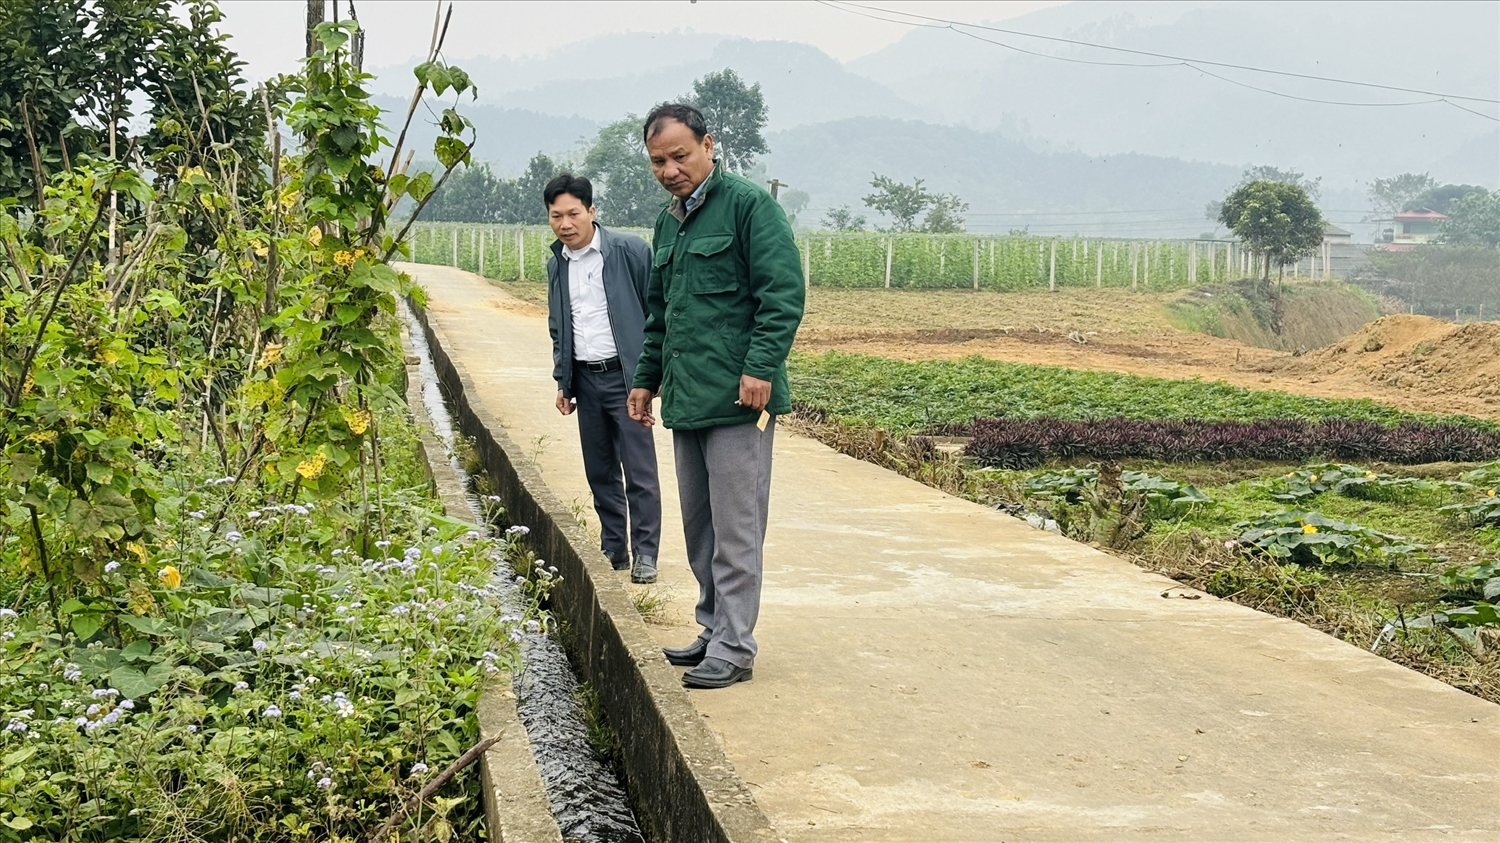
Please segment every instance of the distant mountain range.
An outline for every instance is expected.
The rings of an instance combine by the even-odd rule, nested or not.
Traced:
[[[1090,62],[1173,65],[1167,60],[985,31],[973,35],[1054,58],[1031,55],[944,29],[916,29],[895,44],[844,65],[809,45],[689,32],[619,34],[564,46],[541,58],[458,60],[479,86],[479,101],[461,106],[481,130],[477,156],[514,175],[536,151],[565,155],[592,136],[599,125],[683,94],[703,73],[728,67],[763,87],[769,109],[770,173],[811,193],[813,209],[860,203],[873,170],[959,194],[971,203],[970,227],[1008,227],[1013,211],[1088,212],[1059,218],[1123,232],[1129,223],[1194,235],[1209,226],[1200,209],[1234,183],[1247,164],[1270,164],[1323,177],[1324,205],[1343,224],[1361,208],[1369,180],[1406,171],[1429,172],[1438,180],[1500,187],[1500,135],[1492,122],[1445,104],[1389,105],[1434,97],[1302,80],[1213,65],[1140,67],[1101,66]],[[1136,2],[1076,2],[1005,21],[1002,28],[1143,51],[1500,99],[1500,3],[1181,2]],[[383,108],[403,110],[411,79],[409,65],[377,70]],[[1320,99],[1388,105],[1340,106],[1288,99],[1243,86]],[[1496,105],[1463,101],[1464,106],[1495,114]]]

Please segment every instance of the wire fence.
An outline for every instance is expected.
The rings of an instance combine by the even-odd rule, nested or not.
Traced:
[[[1133,240],[1059,237],[857,233],[835,234],[800,234],[797,239],[805,283],[808,287],[1007,290],[1073,287],[1104,287],[1149,290],[1181,289],[1258,274],[1261,266],[1236,240]],[[415,226],[409,240],[415,262],[459,267],[498,280],[542,281],[554,238],[548,227],[428,223]],[[1329,253],[1327,249],[1287,269],[1293,277],[1331,277]],[[650,230],[621,229],[650,240]]]

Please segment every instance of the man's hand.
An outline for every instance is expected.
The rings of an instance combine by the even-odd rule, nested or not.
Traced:
[[[654,418],[652,414],[652,402],[656,394],[650,390],[642,388],[635,388],[630,391],[627,401],[627,412],[630,418],[649,428],[654,425]]]
[[[769,402],[772,386],[770,382],[742,374],[739,387],[739,405],[758,411],[764,410]]]
[[[556,406],[559,412],[565,416],[571,414],[574,410],[574,404],[572,399],[565,397],[562,389],[557,389]]]

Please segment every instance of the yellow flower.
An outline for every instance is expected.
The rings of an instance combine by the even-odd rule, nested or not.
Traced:
[[[323,236],[321,230],[316,227],[313,227],[308,230],[307,237],[308,241],[315,247],[319,245]]]
[[[348,250],[339,250],[334,253],[333,259],[336,265],[347,268],[352,268],[356,259],[355,253]]]
[[[1489,489],[1486,493],[1487,497],[1496,497],[1496,489]]]
[[[314,479],[321,475],[328,461],[328,457],[320,452],[300,462],[296,469],[297,473],[306,479]]]
[[[257,364],[257,368],[261,369],[265,369],[272,365],[281,359],[283,345],[278,343],[271,343],[265,348]]]
[[[160,581],[170,589],[175,589],[180,587],[182,580],[181,572],[173,566],[169,565],[162,568],[158,571],[158,577]]]
[[[1369,478],[1374,478],[1377,476],[1375,472],[1369,470],[1364,477]]]
[[[257,241],[252,241],[251,247],[254,254],[259,257],[264,257],[269,253],[268,245]]]
[[[1308,483],[1316,483],[1318,480],[1318,475],[1314,474],[1309,477]]]
[[[281,203],[283,208],[290,209],[296,204],[300,197],[298,191],[293,190],[289,190],[281,196]]]
[[[101,357],[104,363],[112,365],[119,361],[119,357],[118,353],[109,349],[107,349],[102,352]]]
[[[1312,524],[1304,524],[1302,530],[1303,534],[1314,534],[1318,532],[1318,528]]]
[[[371,414],[369,410],[358,408],[343,408],[342,415],[350,431],[356,435],[361,435],[368,429],[371,419]]]
[[[45,430],[32,433],[27,436],[28,440],[41,444],[55,444],[58,438],[57,432],[53,430]]]

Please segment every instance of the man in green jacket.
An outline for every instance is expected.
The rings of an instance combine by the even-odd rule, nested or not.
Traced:
[[[645,342],[628,401],[629,416],[647,426],[653,425],[652,399],[660,393],[662,421],[672,432],[688,558],[700,590],[695,617],[704,630],[689,647],[663,649],[671,664],[693,667],[682,678],[689,688],[722,688],[750,678],[757,650],[753,632],[759,611],[775,417],[791,410],[785,362],[803,313],[804,289],[798,250],[787,216],[769,194],[741,176],[726,172],[714,159],[714,142],[698,109],[686,105],[665,103],[648,114],[643,133],[654,176],[675,197],[655,223],[653,265],[648,285]]]

